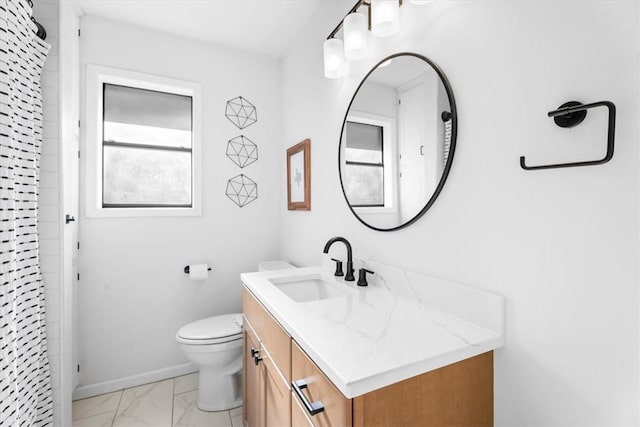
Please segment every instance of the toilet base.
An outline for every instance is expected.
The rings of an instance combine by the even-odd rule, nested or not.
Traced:
[[[221,407],[216,405],[208,406],[205,404],[200,403],[200,401],[197,401],[196,404],[197,408],[202,411],[208,412],[212,412],[223,411],[233,409],[239,407],[241,407],[243,403],[243,399],[239,399],[232,403],[231,406],[225,406]]]
[[[205,367],[201,367],[199,374],[199,384],[196,405],[201,411],[220,411],[232,409],[242,405],[241,384],[241,371],[231,375],[221,374],[218,370]]]

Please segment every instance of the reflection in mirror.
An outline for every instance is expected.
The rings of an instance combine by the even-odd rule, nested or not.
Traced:
[[[384,190],[383,185],[384,179],[383,142],[383,126],[366,123],[355,121],[347,121],[346,130],[348,137],[345,149],[345,191],[352,207],[363,207],[384,206]]]
[[[340,146],[340,172],[344,195],[351,209],[358,219],[371,228],[383,231],[394,230],[412,223],[430,207],[441,190],[449,170],[454,151],[457,119],[454,99],[448,82],[440,70],[426,58],[413,54],[398,54],[382,62],[367,75],[354,95],[343,124]]]

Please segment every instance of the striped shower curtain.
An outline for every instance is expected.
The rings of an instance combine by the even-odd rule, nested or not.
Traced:
[[[46,343],[44,289],[39,265],[37,225],[37,213],[39,186],[39,167],[42,137],[42,101],[40,83],[40,75],[50,46],[34,35],[35,26],[31,21],[31,8],[26,0],[0,0],[0,426],[49,426],[53,420],[52,394]]]

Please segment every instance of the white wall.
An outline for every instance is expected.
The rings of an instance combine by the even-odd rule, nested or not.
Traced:
[[[175,341],[175,332],[186,323],[212,315],[241,311],[241,272],[254,271],[260,260],[275,258],[279,254],[278,223],[278,205],[284,185],[273,169],[284,161],[284,153],[281,149],[281,121],[278,60],[241,53],[217,46],[133,27],[86,15],[81,21],[81,76],[83,97],[86,64],[95,64],[197,82],[202,85],[203,109],[203,215],[199,217],[157,218],[86,218],[81,200],[79,261],[80,265],[81,385],[86,388],[104,382],[117,385],[121,379],[182,364],[186,361]],[[241,209],[225,196],[227,180],[242,172],[258,183],[258,199]],[[242,134],[258,144],[259,160],[242,170],[225,156],[227,140]],[[257,106],[258,122],[242,131],[225,118],[226,101],[241,95]],[[190,282],[182,271],[185,264],[206,262],[216,270],[203,282]],[[85,190],[81,185],[81,198]]]
[[[497,425],[629,425],[638,423],[638,113],[638,2],[441,1],[418,7],[407,2],[401,8],[402,30],[394,39],[372,41],[373,53],[363,62],[352,65],[349,76],[335,81],[323,78],[322,42],[351,4],[326,2],[283,60],[284,147],[309,136],[312,142],[312,212],[290,212],[282,208],[282,256],[302,265],[319,264],[324,243],[333,235],[343,235],[352,242],[355,255],[441,277],[502,294],[507,298],[507,344],[495,354],[495,401]],[[351,214],[340,191],[337,162],[338,140],[345,110],[358,83],[370,67],[386,55],[401,51],[421,53],[436,62],[448,76],[457,100],[459,118],[458,144],[450,177],[438,200],[422,219],[404,230],[388,234],[365,229]],[[570,100],[589,102],[611,99],[618,107],[615,157],[607,165],[531,172],[520,169],[518,157],[525,154],[531,164],[595,159],[605,155],[606,112],[593,109],[583,124],[571,130],[557,128],[545,113]]]
[[[43,0],[34,2],[33,15],[45,28],[47,32],[46,42],[51,46],[42,74],[41,80],[43,101],[43,137],[41,163],[38,221],[39,252],[41,270],[45,287],[46,310],[47,350],[50,365],[54,408],[54,425],[61,425],[62,398],[61,389],[61,359],[60,355],[61,341],[61,299],[59,238],[60,216],[58,211],[59,185],[59,164],[58,51],[58,4],[56,0]]]
[[[394,88],[377,83],[372,82],[362,87],[361,87],[351,107],[353,111],[363,112],[383,116],[395,119],[397,118],[397,94]]]

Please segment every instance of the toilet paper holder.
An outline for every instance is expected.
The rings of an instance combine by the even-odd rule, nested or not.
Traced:
[[[184,267],[184,272],[185,274],[189,274],[190,272],[190,266],[188,265]],[[208,271],[212,271],[212,268],[210,267],[207,268]]]

